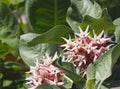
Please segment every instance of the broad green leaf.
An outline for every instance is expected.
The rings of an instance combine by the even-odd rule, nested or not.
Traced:
[[[43,33],[47,31],[51,28],[56,25],[65,24],[66,24],[65,18],[66,16],[66,12],[68,7],[70,3],[69,0],[44,0],[46,1],[38,0],[26,0],[26,13],[28,20],[29,23],[32,29],[31,31],[39,33]]]
[[[5,4],[1,3],[0,4],[0,40],[5,43],[12,48],[12,51],[11,52],[16,55],[18,54],[18,43],[20,32],[20,27],[17,21],[13,15],[12,12]]]
[[[120,18],[115,19],[113,22],[115,26],[116,24],[115,33],[114,31],[115,37],[115,41],[116,43],[120,42]]]
[[[103,81],[111,75],[112,61],[112,54],[111,56],[113,49],[112,47],[110,50],[106,52],[103,56],[102,55],[94,65],[96,70],[96,77],[94,77],[98,80]]]
[[[96,85],[94,85],[98,88],[96,89],[100,89],[101,86],[105,79],[106,79],[111,75],[112,65],[112,54],[113,48],[111,48],[111,49],[107,51],[104,55],[100,57],[96,63],[94,64],[96,71],[96,76],[95,77],[96,81]]]
[[[107,31],[109,33],[113,33],[115,29],[115,25],[113,24],[111,19],[108,14],[107,9],[104,9],[102,13],[102,16],[98,19],[92,18],[94,17],[88,16],[88,15],[84,17],[83,21],[80,25],[84,30],[89,24],[90,28],[90,32],[92,33],[94,28],[94,31],[98,34],[103,30]]]
[[[109,49],[111,50],[109,50],[102,56],[97,60],[99,61],[97,61],[93,64],[88,66],[87,71],[87,82],[86,82],[88,89],[93,89],[90,87],[94,87],[93,86],[97,89],[103,89],[101,88],[105,89],[103,88],[107,89],[106,87],[102,86],[102,84],[104,81],[105,80],[110,76],[111,76],[111,74],[112,68],[117,61],[120,55],[119,51],[120,49],[120,43],[118,43],[118,44],[111,48]]]
[[[76,32],[80,31],[79,30],[78,27],[82,21],[82,20],[84,17],[84,16],[88,15],[92,17],[97,19],[101,17],[102,10],[98,3],[95,2],[95,0],[93,4],[90,0],[71,0],[71,6],[69,7],[67,11],[67,15],[66,19],[71,28]]]
[[[44,43],[57,44],[62,44],[66,42],[61,38],[63,37],[68,38],[68,35],[72,35],[71,36],[73,35],[73,31],[68,27],[63,25],[59,25],[54,27],[48,31],[44,33],[39,36],[36,37],[28,43],[30,46],[36,45],[40,43]]]
[[[59,87],[52,85],[46,83],[46,84],[39,85],[37,88],[34,89],[61,89]]]
[[[28,45],[28,41],[29,42],[36,37],[40,35],[39,34],[31,33],[27,33],[29,34],[25,34],[20,37],[20,48],[19,46],[20,55],[23,60],[26,64],[30,66],[35,65],[36,60],[39,60],[41,63],[42,61],[43,56],[47,53],[51,55],[54,55],[55,51],[56,51],[57,47],[56,45],[45,44],[41,43],[43,44],[38,44],[34,46],[29,47]]]

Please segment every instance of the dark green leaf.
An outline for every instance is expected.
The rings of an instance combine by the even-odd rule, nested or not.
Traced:
[[[42,33],[47,31],[53,27],[53,26],[62,24],[66,24],[65,18],[66,16],[66,11],[68,7],[70,2],[68,1],[70,0],[44,0],[46,1],[38,0],[26,0],[26,13],[28,20],[33,32]]]
[[[115,29],[115,25],[113,24],[111,19],[108,14],[106,9],[104,9],[102,15],[99,19],[96,19],[92,17],[87,15],[87,16],[84,17],[83,21],[80,26],[84,29],[89,25],[90,27],[90,32],[93,33],[93,28],[98,35],[102,30],[108,31],[106,32],[111,33],[113,33]]]
[[[73,35],[73,31],[68,27],[63,25],[59,25],[54,27],[53,28],[46,32],[41,35],[38,36],[31,40],[28,44],[31,46],[36,45],[40,43],[45,43],[58,44],[62,44],[66,42],[61,38],[63,37],[68,38],[69,35],[73,36],[71,35]]]
[[[74,82],[72,88],[73,89],[86,89],[85,86],[85,81],[77,81],[79,82]]]
[[[0,39],[3,43],[4,42],[9,45],[12,49],[12,53],[17,55],[18,53],[18,43],[20,32],[20,27],[17,21],[14,17],[11,10],[4,4],[2,3],[0,3]]]
[[[120,12],[119,14],[120,6],[118,5],[116,5],[116,6],[109,9],[109,13],[112,19],[113,20],[114,20],[120,17]]]

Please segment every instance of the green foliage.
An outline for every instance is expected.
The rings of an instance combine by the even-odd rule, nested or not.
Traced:
[[[108,10],[110,15],[112,19],[112,20],[116,20],[115,19],[120,17],[120,12],[119,14],[120,6],[120,5],[116,6],[115,6],[109,9]]]
[[[93,88],[97,89],[100,89],[102,84],[104,80],[108,78],[111,74],[111,69],[113,66],[117,61],[120,55],[118,52],[120,52],[117,50],[120,50],[120,43],[119,43],[114,47],[113,47],[109,50],[102,56],[99,58],[97,62],[91,65],[89,65],[89,67],[87,69],[87,85],[88,89],[95,89]]]
[[[67,17],[66,18],[68,23],[72,29],[76,32],[77,32],[79,31],[78,27],[82,21],[82,20],[84,17],[84,16],[88,15],[92,17],[97,19],[101,17],[102,10],[100,6],[96,2],[92,3],[90,0],[71,0],[71,6],[68,8],[67,13]]]
[[[43,33],[47,31],[53,27],[53,26],[62,24],[66,24],[65,17],[66,19],[65,15],[66,17],[66,11],[69,5],[69,0],[44,0],[46,1],[38,0],[26,0],[26,13],[28,20],[29,23],[32,29],[30,31],[39,33]],[[47,4],[48,3],[50,4]]]
[[[85,86],[84,82],[85,84],[85,79],[81,77],[83,76],[81,76],[76,74],[76,71],[73,65],[74,64],[72,64],[68,62],[62,62],[62,59],[60,58],[56,60],[53,62],[53,66],[54,65],[59,68],[63,70],[66,74],[66,76],[68,76],[73,82],[73,84],[72,89],[75,89],[73,88],[77,89],[81,89]],[[76,87],[78,88],[75,88]]]
[[[39,86],[35,89],[61,89],[59,87],[52,85],[48,84],[44,84]]]
[[[114,33],[115,35],[115,39],[116,37],[115,42],[120,42],[120,18],[115,19],[113,22],[115,26],[116,24],[116,28]]]
[[[0,40],[0,58],[3,58],[4,57],[9,53],[11,48],[5,43],[2,43]]]
[[[11,11],[5,4],[1,3],[0,4],[0,40],[5,43],[13,49],[11,51],[14,55],[18,55],[18,44],[20,33],[20,27],[17,21],[13,15]]]
[[[9,60],[5,61],[7,60],[1,60],[0,58],[0,89],[26,89],[23,85],[23,84],[25,81],[25,75],[23,74],[21,70],[23,70],[24,69],[25,71],[26,67],[16,62],[8,61]]]
[[[47,53],[52,56],[53,56],[56,51],[58,51],[58,49],[57,45],[49,44],[45,43],[47,44],[44,43],[38,44],[30,47],[28,44],[30,41],[34,39],[34,38],[39,36],[39,34],[31,33],[27,33],[29,34],[21,35],[20,40],[20,47],[19,48],[20,54],[23,60],[27,65],[32,66],[30,65],[35,65],[36,60],[40,60],[38,61],[43,62],[43,59],[42,59],[45,54]]]
[[[118,60],[120,55],[119,51],[120,49],[120,15],[119,10],[120,6],[115,6],[115,3],[119,5],[119,0],[112,1],[102,0],[44,0],[46,1],[38,0],[0,0],[0,89],[29,89],[24,87],[25,80],[25,76],[23,72],[27,69],[28,66],[34,66],[37,59],[41,64],[43,61],[43,57],[46,53],[53,57],[55,52],[62,56],[64,52],[61,52],[60,44],[64,44],[66,42],[61,37],[68,38],[69,34],[73,39],[74,32],[79,32],[79,25],[84,30],[89,24],[89,32],[92,33],[94,29],[97,34],[98,34],[103,30],[111,34],[109,35],[115,36],[115,40],[116,44],[96,61],[94,64],[90,64],[87,69],[87,74],[85,79],[81,75],[77,75],[75,68],[71,63],[66,62],[62,62],[62,58],[60,57],[52,63],[53,65],[59,68],[64,71],[66,75],[61,78],[64,82],[63,86],[58,87],[53,85],[47,84],[42,84],[35,89],[107,89],[103,84],[106,79],[111,76],[112,69]],[[24,14],[24,10],[25,8],[25,13],[27,17],[27,24],[22,23],[17,20],[22,18],[20,18],[21,14]],[[107,9],[103,9],[102,7],[107,7],[111,7],[107,12]],[[21,57],[23,61],[28,65],[21,64]],[[101,6],[95,1],[103,4]],[[13,55],[13,58],[10,57],[9,55]],[[34,32],[32,33],[26,33],[28,32]],[[14,61],[10,61],[12,58]],[[70,27],[69,29],[68,24]],[[15,61],[14,59],[15,55]],[[25,7],[24,5],[25,2]]]
[[[94,31],[98,34],[103,30],[104,30],[109,33],[113,33],[115,29],[115,28],[114,24],[113,24],[111,19],[108,14],[107,9],[104,9],[102,13],[102,16],[98,19],[96,19],[87,15],[87,16],[84,17],[83,21],[80,25],[84,30],[87,26],[88,24],[90,27],[90,31],[92,34],[93,30],[94,28]]]
[[[28,43],[31,47],[32,46],[40,43],[44,43],[57,44],[61,44],[65,43],[63,39],[61,38],[63,37],[68,38],[68,35],[73,36],[73,31],[68,27],[63,25],[59,25],[57,26],[56,26],[52,28],[48,31],[46,33],[42,34],[41,35],[36,37]]]

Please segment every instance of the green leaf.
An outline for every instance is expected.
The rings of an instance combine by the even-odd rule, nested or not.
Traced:
[[[86,89],[85,86],[85,81],[77,81],[79,82],[74,82],[72,88],[70,89]]]
[[[107,10],[109,10],[110,17],[111,15],[112,20],[114,20],[120,17],[120,12],[119,14],[120,6],[119,5],[115,5],[115,6]]]
[[[0,40],[5,43],[12,48],[11,52],[16,55],[18,54],[18,42],[20,34],[20,27],[17,21],[13,15],[12,12],[5,4],[1,3],[0,4]]]
[[[89,29],[92,34],[93,32],[93,28],[98,35],[102,30],[108,31],[106,32],[111,33],[113,33],[115,29],[115,25],[113,24],[111,19],[108,14],[107,9],[104,9],[102,13],[102,16],[98,19],[92,18],[94,17],[88,16],[88,15],[84,17],[83,21],[80,25],[84,30],[89,24],[90,28],[91,29]]]
[[[114,48],[112,52],[112,67],[113,67],[119,58],[120,56],[120,51],[119,53],[120,47],[120,41]]]
[[[89,65],[89,66],[87,70],[87,85],[89,88],[90,86],[91,88],[90,83],[94,84],[91,86],[95,85],[93,86],[97,88],[97,89],[101,89],[99,88],[103,89],[101,88],[102,86],[102,84],[104,81],[105,80],[110,76],[111,76],[111,74],[112,68],[117,61],[120,55],[119,51],[120,49],[120,43],[118,43],[118,44],[111,48],[102,56],[98,59],[99,60],[94,63],[95,64]],[[95,80],[95,84],[94,81],[93,80]]]
[[[73,82],[71,79],[66,76],[64,76],[63,75],[62,80],[64,83],[62,86],[66,89],[71,89]]]
[[[98,3],[95,2],[95,0],[93,4],[90,0],[71,0],[71,5],[68,9],[67,11],[67,15],[66,19],[68,23],[75,32],[78,32],[79,31],[78,27],[82,21],[82,20],[84,17],[84,16],[88,15],[92,17],[97,19],[101,17],[102,10]]]
[[[34,89],[61,89],[59,87],[52,85],[46,83],[46,84],[39,85],[37,88]]]
[[[28,68],[16,62],[8,61],[7,60],[4,64],[4,68],[15,71],[19,71],[23,69]]]
[[[95,89],[95,80],[93,79],[94,80],[90,79],[92,80],[87,80],[86,84],[87,88],[88,89]]]
[[[26,64],[30,66],[31,65],[32,66],[33,65],[34,67],[36,60],[40,60],[38,61],[42,62],[42,59],[46,52],[47,53],[51,55],[55,55],[54,54],[58,49],[56,45],[49,44],[45,44],[41,43],[43,44],[38,44],[34,46],[29,47],[28,44],[31,40],[40,35],[38,34],[33,33],[29,33],[27,34],[21,35],[20,40],[20,48],[19,46],[20,55],[23,60]]]
[[[28,20],[29,23],[31,27],[31,31],[39,33],[43,33],[47,31],[51,28],[56,25],[65,24],[66,24],[65,18],[66,16],[66,12],[70,2],[68,1],[70,0],[44,0],[46,1],[38,0],[26,0],[26,13]]]
[[[36,37],[28,43],[31,47],[32,46],[36,45],[40,43],[44,43],[57,44],[62,44],[66,42],[61,38],[63,37],[68,38],[68,34],[69,35],[73,36],[73,31],[68,27],[63,25],[59,25],[54,27],[53,28],[46,32]]]
[[[0,40],[0,58],[1,58],[5,57],[10,51],[11,49],[6,43],[2,43]]]
[[[90,64],[87,68],[87,79],[86,83],[87,89],[94,89],[95,87],[95,81],[96,71],[94,65]]]
[[[53,62],[53,66],[54,65],[63,70],[64,72],[65,70],[66,76],[68,76],[71,80],[72,78],[73,82],[85,82],[85,81],[84,77],[83,79],[81,75],[77,75],[75,72],[75,68],[74,68],[73,64],[72,64],[68,62],[62,62],[62,59],[60,58],[56,60]],[[69,68],[70,68],[70,69],[69,70]]]
[[[120,42],[120,18],[115,19],[113,22],[115,26],[116,24],[115,33],[114,31],[115,37],[115,41],[116,43]]]

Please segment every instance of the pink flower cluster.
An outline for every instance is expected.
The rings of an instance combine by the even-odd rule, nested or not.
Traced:
[[[62,79],[61,81],[61,77],[63,77],[65,75],[64,72],[63,72],[59,69],[52,65],[52,59],[53,61],[56,57],[55,56],[52,58],[47,55],[43,58],[44,62],[45,63],[41,64],[39,63],[37,59],[36,64],[36,66],[34,67],[30,66],[30,71],[28,72],[27,73],[31,75],[31,77],[30,75],[27,79],[26,77],[27,83],[25,83],[31,86],[32,87],[28,89],[34,89],[39,85],[46,83],[48,83],[52,85],[56,85],[59,86],[63,84]]]
[[[77,74],[81,74],[84,77],[86,74],[86,68],[87,68],[89,64],[93,63],[102,55],[109,49],[110,45],[107,46],[107,42],[111,40],[111,39],[106,37],[106,33],[105,35],[103,30],[98,36],[97,36],[95,32],[93,31],[94,36],[92,37],[89,36],[89,32],[88,31],[89,27],[88,25],[85,31],[83,31],[79,26],[80,33],[75,33],[75,37],[76,38],[72,39],[71,38],[69,35],[69,39],[63,38],[66,42],[67,43],[60,46],[64,48],[64,52],[66,53],[64,53],[67,57],[68,58],[64,61],[73,63],[74,67],[75,66]]]

